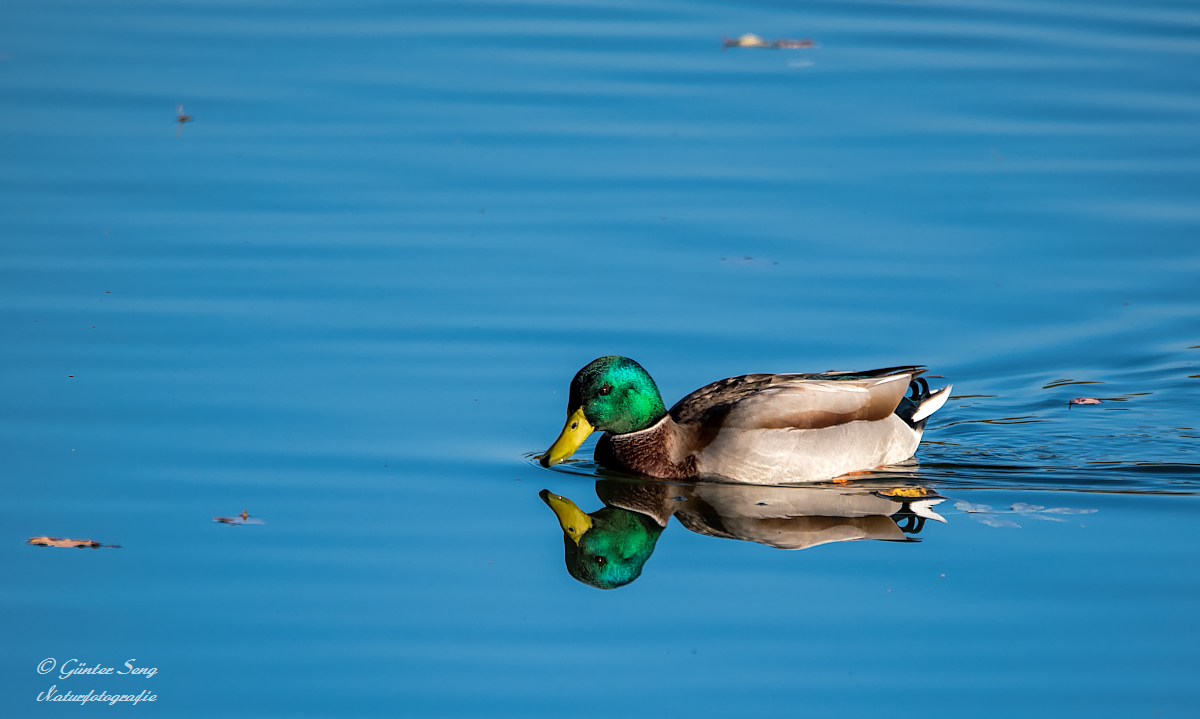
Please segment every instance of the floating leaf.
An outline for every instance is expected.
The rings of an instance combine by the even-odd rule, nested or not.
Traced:
[[[993,511],[991,505],[975,504],[964,501],[959,501],[954,504],[956,509],[968,513],[980,513]]]
[[[928,497],[937,496],[935,492],[924,487],[900,487],[887,490],[880,490],[877,494],[888,497],[913,498]]]
[[[1098,405],[1103,403],[1100,399],[1088,397],[1078,397],[1071,399],[1068,403],[1068,409],[1070,409],[1071,405]]]
[[[723,38],[722,43],[725,48],[734,47],[772,49],[806,49],[816,47],[816,43],[810,39],[782,39],[769,41],[752,33],[747,33],[737,38]]]
[[[177,121],[178,125],[177,130],[177,137],[181,135],[184,123],[192,122],[194,118],[190,115],[184,113],[182,104],[177,104]]]
[[[233,517],[214,517],[213,521],[229,525],[258,524],[266,524],[263,520],[250,516],[245,509],[242,513]]]
[[[67,548],[120,548],[120,545],[103,545],[92,540],[82,539],[59,538],[46,536],[32,537],[25,542],[28,544],[37,546]]]

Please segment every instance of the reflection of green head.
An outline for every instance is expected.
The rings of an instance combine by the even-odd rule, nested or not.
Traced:
[[[643,566],[653,552],[662,528],[649,517],[617,507],[605,507],[589,515],[585,514],[568,499],[544,490],[539,495],[556,513],[564,532],[565,559],[568,571],[577,580],[601,589],[611,589],[626,585],[640,576]]]

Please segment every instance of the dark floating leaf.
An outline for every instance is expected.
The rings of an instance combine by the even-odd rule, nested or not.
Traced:
[[[120,545],[103,545],[98,542],[86,539],[80,539],[60,538],[45,536],[29,538],[25,543],[36,546],[66,548],[120,548]]]
[[[1068,409],[1070,409],[1071,405],[1098,405],[1103,403],[1100,399],[1088,397],[1078,397],[1071,399],[1068,403]]]
[[[722,43],[724,48],[736,47],[747,48],[776,49],[808,49],[817,47],[813,40],[807,38],[799,39],[789,39],[767,40],[750,32],[736,38],[722,37]]]
[[[184,123],[191,122],[193,121],[193,116],[183,113],[183,104],[177,104],[177,121],[178,125],[177,132],[177,137],[181,135]]]
[[[213,521],[229,525],[258,524],[265,524],[264,520],[250,516],[245,509],[242,513],[233,517],[214,517]]]

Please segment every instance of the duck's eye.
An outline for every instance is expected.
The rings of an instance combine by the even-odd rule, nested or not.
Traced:
[[[598,393],[602,396],[606,396],[610,394],[613,389],[611,385],[605,385],[600,388]]]
[[[597,565],[603,565],[607,562],[606,561],[605,557],[601,556],[595,556],[594,558]]]

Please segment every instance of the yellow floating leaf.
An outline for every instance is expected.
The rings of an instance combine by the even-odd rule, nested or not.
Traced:
[[[877,494],[890,497],[902,497],[907,498],[935,496],[936,493],[923,487],[900,487],[887,490],[882,490]]]
[[[118,548],[114,545],[103,545],[98,542],[86,539],[80,539],[60,538],[45,536],[29,538],[25,543],[37,546],[68,548],[98,548],[106,546],[112,548]]]

